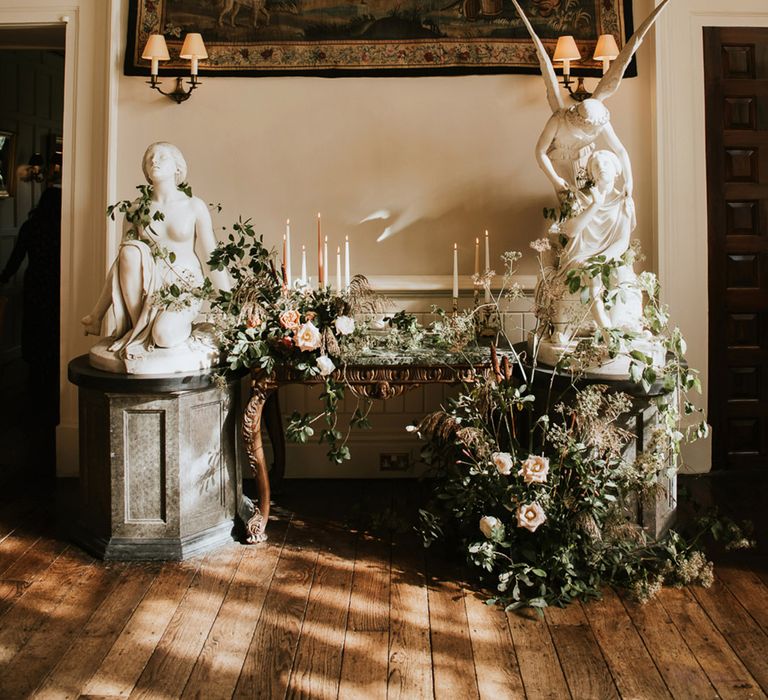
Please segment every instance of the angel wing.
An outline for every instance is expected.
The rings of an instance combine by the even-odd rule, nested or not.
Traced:
[[[617,90],[627,68],[634,54],[641,44],[646,34],[654,23],[657,17],[667,4],[669,0],[663,0],[625,44],[618,56],[613,62],[609,69],[600,81],[592,95],[593,99],[603,101],[613,95]]]
[[[540,69],[546,85],[547,91],[547,99],[553,112],[555,112],[565,107],[558,84],[556,74],[548,54],[541,41],[517,1],[518,0],[511,0],[528,31],[533,41],[539,59]]]

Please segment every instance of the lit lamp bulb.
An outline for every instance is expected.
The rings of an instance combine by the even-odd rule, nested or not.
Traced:
[[[197,33],[188,33],[185,37],[180,53],[180,58],[191,60],[191,75],[195,77],[198,73],[198,63],[199,59],[206,59],[208,56],[201,34]]]
[[[602,61],[602,71],[604,75],[608,70],[610,65],[610,61],[616,59],[619,53],[619,49],[613,35],[609,34],[602,34],[598,39],[593,57],[597,61]]]
[[[559,37],[557,43],[553,59],[553,61],[563,61],[563,76],[570,76],[570,61],[578,61],[581,57],[573,36],[567,35]]]
[[[170,58],[164,36],[160,34],[151,34],[148,39],[142,54],[142,58],[146,60],[151,60],[151,76],[158,76],[158,66],[160,60],[169,60]]]

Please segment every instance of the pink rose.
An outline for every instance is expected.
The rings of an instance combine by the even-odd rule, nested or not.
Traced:
[[[522,475],[525,482],[529,484],[532,483],[542,483],[546,482],[549,468],[549,459],[543,456],[529,455],[528,459],[522,462],[521,468],[518,472],[518,475]]]
[[[315,350],[321,346],[321,335],[317,327],[310,321],[298,327],[294,337],[294,341],[296,345],[300,350],[307,351]]]
[[[513,461],[511,455],[505,452],[496,452],[491,455],[491,460],[499,473],[503,475],[510,475],[513,468]]]
[[[293,330],[299,327],[300,323],[300,315],[298,311],[294,309],[289,309],[282,312],[279,316],[279,322],[282,327],[289,330]]]
[[[523,504],[518,507],[516,514],[518,527],[524,528],[534,533],[539,526],[545,522],[546,516],[543,510],[539,504],[535,502],[530,504]]]

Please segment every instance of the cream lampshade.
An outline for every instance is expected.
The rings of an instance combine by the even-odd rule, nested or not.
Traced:
[[[180,59],[191,59],[191,75],[197,75],[198,71],[198,60],[209,58],[201,34],[197,33],[188,33],[185,37],[180,53]]]
[[[615,59],[619,53],[619,49],[617,44],[613,35],[609,34],[602,34],[598,39],[593,57],[596,60],[602,61],[604,75],[609,67],[610,61]]]
[[[160,34],[152,34],[149,37],[142,53],[142,59],[151,60],[151,75],[156,76],[158,73],[158,64],[159,60],[169,60],[170,57],[168,51],[164,36]]]
[[[563,62],[563,75],[570,75],[570,61],[575,60],[579,60],[581,57],[573,36],[567,35],[558,38],[553,60]]]

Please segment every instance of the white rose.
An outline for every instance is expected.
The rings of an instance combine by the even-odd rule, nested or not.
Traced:
[[[326,376],[332,373],[336,368],[332,360],[326,355],[321,355],[316,359],[316,364],[320,371],[321,376]]]
[[[546,516],[543,510],[539,504],[535,502],[530,504],[523,504],[518,507],[516,515],[518,527],[525,528],[533,533],[539,526],[545,522]]]
[[[310,321],[300,326],[296,332],[294,339],[295,344],[300,350],[309,351],[317,349],[321,343],[321,335],[317,327]]]
[[[486,538],[499,540],[503,539],[504,533],[504,526],[495,516],[482,516],[479,526],[482,533]]]
[[[513,465],[513,461],[511,455],[505,452],[496,452],[491,455],[492,462],[500,474],[505,475],[509,475],[512,473]]]
[[[337,332],[342,335],[348,335],[352,333],[355,329],[355,322],[353,318],[348,316],[339,316],[335,321],[335,327]]]
[[[531,455],[522,463],[521,468],[518,472],[518,475],[522,475],[525,482],[529,484],[532,483],[542,483],[546,482],[549,468],[549,459],[545,457],[536,455]]]

